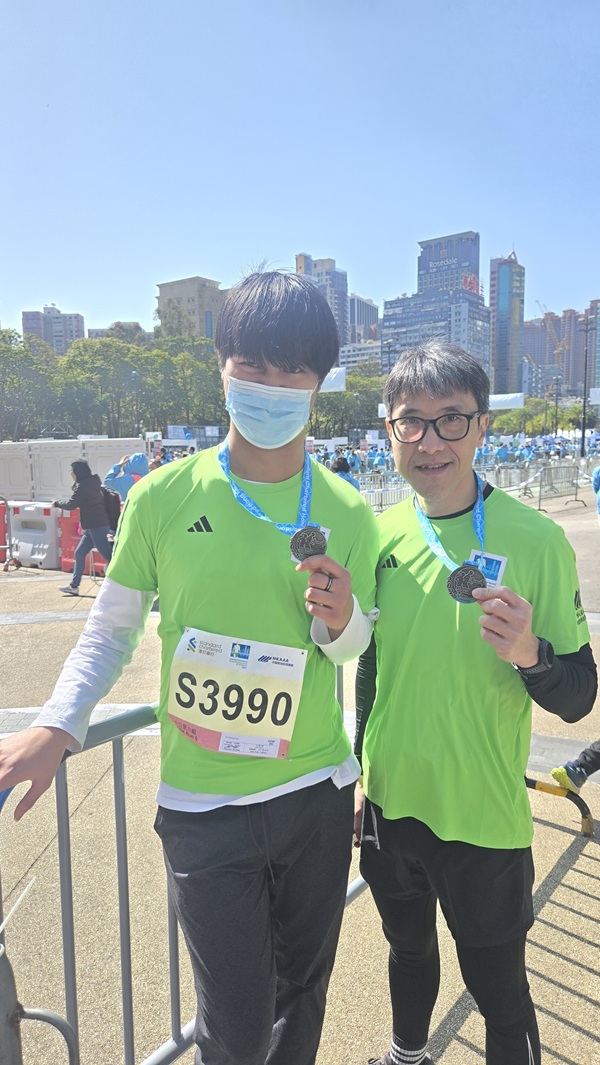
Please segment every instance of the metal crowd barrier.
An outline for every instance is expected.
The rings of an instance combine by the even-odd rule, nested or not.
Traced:
[[[375,513],[380,513],[393,505],[402,501],[410,495],[412,490],[408,484],[396,471],[390,472],[362,474],[358,477],[361,493],[365,499],[371,506]]]
[[[124,767],[124,738],[140,729],[156,723],[154,707],[141,706],[135,709],[90,726],[82,752],[66,757],[55,776],[64,980],[66,1019],[44,1010],[24,1010],[17,1001],[13,975],[5,952],[0,951],[0,1065],[22,1065],[19,1025],[21,1020],[30,1019],[46,1020],[58,1027],[67,1041],[70,1065],[79,1065],[79,1025],[73,896],[67,768],[69,760],[105,743],[113,743],[113,775],[116,833],[116,856],[119,920],[123,1049],[123,1065],[136,1065],[134,1027],[129,884]],[[169,1065],[193,1046],[195,1019],[182,1026],[179,969],[179,935],[174,909],[168,899],[167,912],[170,1006],[170,1037],[139,1065]],[[368,886],[360,876],[348,885],[346,901],[348,907]],[[343,707],[343,670],[338,666],[336,673],[336,696]],[[5,796],[3,792],[0,796],[0,810]],[[0,894],[0,924],[2,923]]]
[[[543,510],[542,501],[545,497],[566,495],[574,501],[587,505],[578,497],[579,479],[590,479],[592,470],[600,463],[600,458],[592,456],[581,461],[581,465],[576,465],[573,460],[553,459],[549,462],[505,463],[493,465],[488,462],[476,465],[477,472],[490,483],[506,491],[516,491],[520,497],[531,498],[538,492],[538,509]],[[358,478],[361,493],[377,514],[407,498],[413,492],[409,484],[396,472],[360,474]]]

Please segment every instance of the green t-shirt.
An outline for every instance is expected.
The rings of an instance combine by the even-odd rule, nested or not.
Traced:
[[[236,500],[217,460],[216,448],[190,459],[170,464],[140,480],[128,496],[108,577],[127,588],[157,592],[160,598],[161,682],[159,717],[161,725],[161,779],[170,786],[186,791],[215,794],[252,794],[275,787],[325,766],[341,764],[351,751],[335,694],[335,667],[310,638],[311,617],[306,610],[304,596],[309,575],[296,572],[287,536],[270,523],[252,516]],[[265,758],[206,750],[184,735],[167,714],[170,671],[172,658],[186,626],[226,636],[306,649],[306,665],[297,719],[287,758]],[[379,533],[372,511],[354,488],[316,464],[311,464],[313,489],[310,519],[330,531],[326,553],[350,571],[353,591],[364,613],[374,608]],[[288,523],[296,522],[302,472],[284,482],[256,485],[236,479],[271,520]]]
[[[449,571],[428,547],[411,498],[386,511],[380,518],[381,550],[378,570],[377,679],[376,699],[367,724],[364,743],[365,790],[369,798],[383,809],[386,818],[414,817],[427,824],[438,837],[493,848],[528,847],[532,837],[531,812],[524,782],[531,736],[531,703],[519,674],[480,635],[478,604],[457,604],[445,588]],[[557,654],[574,653],[590,639],[579,596],[574,554],[561,529],[548,518],[495,488],[485,501],[485,555],[496,555],[500,581],[533,605],[532,632],[551,641]],[[431,522],[448,555],[460,565],[479,550],[470,512]]]

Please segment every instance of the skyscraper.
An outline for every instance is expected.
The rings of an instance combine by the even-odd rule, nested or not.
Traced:
[[[349,304],[350,332],[350,344],[358,344],[375,340],[378,336],[379,307],[371,300],[363,298],[355,294],[351,294]]]
[[[405,294],[393,300],[385,301],[382,329],[382,370],[389,370],[403,349],[430,339],[439,339],[458,344],[475,357],[488,372],[489,368],[489,311],[480,290],[479,267],[479,234],[469,231],[464,233],[419,242],[420,251],[417,268],[419,292],[411,296]]]
[[[44,307],[43,312],[35,311],[22,311],[22,334],[38,336],[49,344],[57,354],[64,355],[74,340],[85,337],[84,319],[82,315],[75,313],[63,313],[52,303]]]
[[[465,290],[480,294],[479,267],[479,248],[480,238],[478,233],[471,231],[419,242],[420,252],[418,259],[418,293]]]
[[[499,394],[519,392],[522,387],[522,340],[524,313],[525,268],[519,264],[515,253],[511,252],[507,258],[492,259],[490,265],[491,356],[492,390]]]
[[[296,254],[296,274],[311,277],[323,292],[332,311],[337,326],[340,345],[347,344],[350,336],[349,319],[349,306],[347,272],[337,268],[335,259],[314,259],[306,253]]]

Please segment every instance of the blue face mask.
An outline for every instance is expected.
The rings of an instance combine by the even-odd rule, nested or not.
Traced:
[[[227,376],[228,388],[226,400],[226,408],[234,424],[240,433],[248,442],[261,449],[275,449],[284,446],[296,437],[307,424],[310,416],[310,405],[314,390],[269,386]]]

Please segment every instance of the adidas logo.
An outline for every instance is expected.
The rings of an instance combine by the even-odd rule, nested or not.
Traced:
[[[382,564],[382,568],[398,568],[398,563],[394,555],[392,553]]]
[[[188,532],[192,533],[196,532],[201,533],[205,532],[210,533],[214,532],[206,516],[202,516],[200,519],[195,521],[192,526],[187,529]]]

